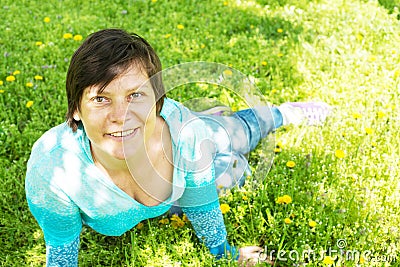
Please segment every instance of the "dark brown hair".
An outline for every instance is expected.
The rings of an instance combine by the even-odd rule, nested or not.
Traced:
[[[89,36],[75,52],[71,59],[66,79],[66,90],[68,102],[68,110],[66,116],[67,123],[75,132],[80,122],[75,120],[73,116],[76,111],[80,111],[80,105],[84,90],[88,87],[93,86],[100,86],[100,94],[109,83],[122,74],[127,71],[134,65],[142,70],[149,78],[155,94],[157,115],[161,110],[165,95],[165,90],[162,81],[161,71],[162,69],[160,60],[155,51],[145,39],[136,34],[130,34],[123,30],[119,29],[106,29],[94,33]]]

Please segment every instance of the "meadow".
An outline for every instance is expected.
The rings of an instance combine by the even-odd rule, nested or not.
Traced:
[[[288,101],[303,101],[320,100],[329,103],[334,109],[325,125],[316,127],[290,126],[281,128],[249,156],[254,174],[243,188],[230,190],[220,199],[230,242],[236,246],[259,245],[265,248],[265,256],[271,254],[278,258],[281,266],[400,266],[397,256],[400,252],[400,83],[400,0],[278,0],[175,1],[153,0],[110,1],[80,0],[17,1],[1,0],[0,9],[0,179],[0,266],[43,266],[45,262],[45,245],[42,232],[29,210],[25,199],[24,182],[27,162],[32,145],[46,130],[63,122],[67,107],[65,89],[65,79],[70,57],[88,34],[104,28],[122,28],[146,37],[159,54],[164,68],[187,62],[202,61],[224,64],[246,75],[269,102],[279,104]],[[85,227],[81,235],[80,266],[238,266],[235,262],[226,259],[216,260],[209,254],[208,249],[199,243],[189,222],[183,217],[163,217],[144,221],[120,237],[105,237]],[[183,101],[205,96],[229,105],[235,110],[242,108],[235,95],[215,86],[194,84],[169,92],[168,96]]]

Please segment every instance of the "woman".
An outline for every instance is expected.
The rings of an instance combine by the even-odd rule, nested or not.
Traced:
[[[212,116],[193,112],[174,100],[166,98],[162,81],[160,60],[147,41],[135,34],[129,34],[119,29],[107,29],[95,33],[88,37],[73,55],[67,75],[66,86],[68,101],[67,122],[48,130],[33,146],[26,173],[26,195],[30,209],[44,232],[47,254],[47,266],[78,266],[79,237],[83,223],[104,235],[118,236],[129,230],[142,220],[162,215],[176,203],[188,217],[198,237],[217,257],[230,256],[244,263],[248,260],[258,259],[260,248],[255,246],[237,249],[229,244],[218,200],[217,185],[229,187],[242,182],[249,165],[244,155],[256,146],[260,139],[281,125],[305,121],[318,122],[324,121],[329,107],[323,103],[287,103],[271,109],[261,107],[240,111],[231,116]]]

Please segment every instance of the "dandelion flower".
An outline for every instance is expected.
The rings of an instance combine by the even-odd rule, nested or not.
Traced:
[[[32,107],[32,106],[34,102],[32,101],[27,101],[26,106],[28,108]]]
[[[278,33],[282,33],[283,31],[283,29],[279,28],[277,30]]]
[[[81,41],[83,39],[82,35],[78,35],[80,34],[76,35],[72,38],[76,41]]]
[[[309,226],[313,228],[317,226],[317,224],[314,220],[310,220],[309,222]]]
[[[169,38],[173,35],[169,34],[165,34],[164,36],[165,38]]]
[[[156,0],[152,0],[153,3],[156,3],[158,1]]]
[[[292,220],[289,218],[285,218],[284,221],[287,225],[288,224],[292,223]]]
[[[184,29],[184,25],[180,24],[178,24],[177,27],[179,30],[183,30]]]
[[[11,82],[15,81],[15,76],[11,75],[9,76],[7,76],[6,79],[7,82]]]
[[[360,255],[359,262],[361,264],[365,263],[365,259],[361,256]]]
[[[169,223],[169,219],[168,218],[164,218],[160,220],[159,221],[160,224],[164,224],[164,225]]]
[[[245,201],[249,200],[247,199],[249,198],[245,195],[241,197],[243,198],[242,199]]]
[[[43,42],[39,41],[38,41],[34,44],[37,46],[42,46],[43,44]]]
[[[398,78],[400,75],[400,69],[396,69],[398,70],[395,70],[394,74],[394,78]]]
[[[43,21],[46,23],[48,23],[52,20],[48,17],[45,17]]]
[[[279,147],[275,147],[277,148],[274,148],[274,152],[277,153],[279,153],[283,150]]]
[[[363,35],[359,33],[356,35],[356,37],[358,41],[362,41],[363,39]]]
[[[201,44],[200,47],[202,49],[204,49],[206,47],[205,44]]]
[[[352,114],[352,117],[355,119],[359,119],[363,116],[359,113],[356,112]]]
[[[73,35],[70,33],[64,33],[63,36],[64,39],[69,39],[73,38]]]
[[[290,204],[292,202],[292,198],[288,195],[283,195],[285,196],[278,197],[276,201],[277,204]]]
[[[33,78],[36,80],[43,80],[43,77],[39,75],[37,75]]]
[[[267,62],[266,61],[262,61],[261,64],[262,66],[266,66],[267,64]]]
[[[4,83],[1,79],[0,81],[0,85],[1,87]]]
[[[365,128],[365,130],[366,134],[370,135],[374,133],[374,130],[371,128]]]
[[[220,207],[222,214],[225,214],[230,211],[230,206],[227,204],[221,204]]]
[[[4,90],[0,90],[0,93],[4,93],[5,91]]]
[[[295,167],[296,163],[293,161],[288,161],[286,164],[287,167],[291,168]]]
[[[282,53],[278,53],[277,56],[279,57],[283,57],[284,54]]]
[[[386,114],[382,111],[378,111],[377,116],[379,118],[381,118],[385,117]]]
[[[371,54],[368,58],[368,61],[371,62],[375,62],[377,60],[376,56],[372,55]]]
[[[224,6],[228,6],[228,2],[226,1],[224,1],[223,4]]]
[[[327,265],[332,265],[334,262],[332,257],[330,256],[325,256],[323,260],[323,263]]]
[[[21,72],[19,70],[15,70],[13,73],[13,75],[19,75]]]
[[[335,151],[335,156],[340,159],[341,159],[345,157],[345,152],[342,150],[339,149]]]
[[[229,69],[227,69],[223,71],[224,74],[228,76],[230,76],[234,73]]]
[[[175,229],[183,227],[185,224],[185,222],[177,215],[175,214],[171,216],[171,226]]]
[[[143,223],[139,222],[136,226],[137,229],[139,230],[143,229],[144,225]]]
[[[29,87],[33,87],[33,83],[32,82],[28,82],[27,84],[26,82],[26,86]]]

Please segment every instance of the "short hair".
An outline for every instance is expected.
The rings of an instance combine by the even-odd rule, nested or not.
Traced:
[[[84,90],[88,87],[93,86],[100,86],[100,94],[107,85],[120,75],[127,71],[134,65],[146,73],[149,78],[155,94],[156,100],[156,111],[158,116],[160,112],[165,98],[165,90],[163,85],[161,72],[162,68],[159,57],[151,46],[145,39],[134,33],[129,33],[120,29],[105,29],[91,34],[73,54],[68,70],[66,80],[66,90],[68,102],[68,108],[66,116],[67,123],[72,129],[75,132],[81,122],[74,120],[73,116],[76,111],[80,111],[80,106]]]

